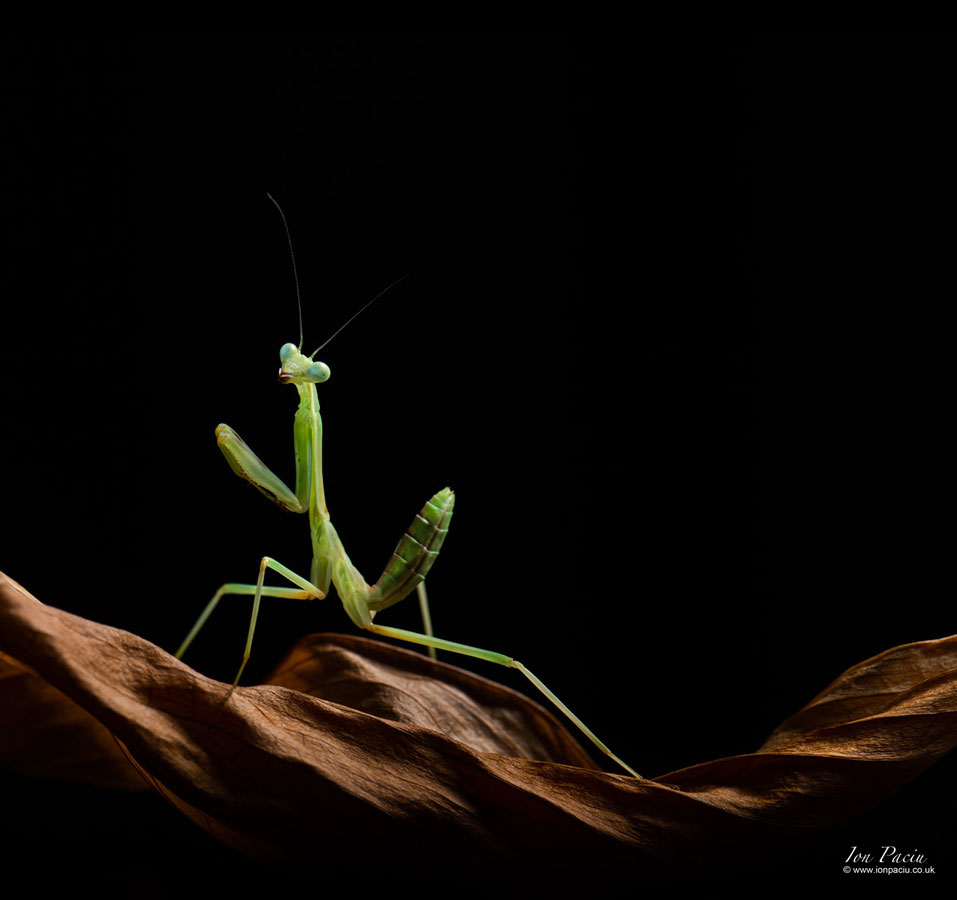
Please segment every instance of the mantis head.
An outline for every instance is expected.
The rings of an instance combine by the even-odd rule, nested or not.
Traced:
[[[330,376],[330,369],[325,363],[314,361],[311,357],[303,355],[294,343],[285,343],[280,350],[281,367],[279,374],[280,383],[289,383],[300,384],[325,382]]]

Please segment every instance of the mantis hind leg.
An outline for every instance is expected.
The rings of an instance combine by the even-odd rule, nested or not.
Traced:
[[[396,628],[381,626],[372,623],[363,627],[376,634],[476,658],[519,670],[540,691],[603,753],[636,778],[642,779],[640,775],[613,753],[609,749],[548,687],[520,662],[508,656],[490,651]]]
[[[423,624],[423,631],[428,638],[433,636],[432,624],[427,594],[424,581],[418,583],[417,588],[417,593],[419,602],[420,612]],[[428,646],[428,655],[433,659],[437,659],[437,654],[434,646]]]

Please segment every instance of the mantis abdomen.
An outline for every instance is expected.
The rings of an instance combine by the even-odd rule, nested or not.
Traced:
[[[423,507],[401,538],[388,564],[370,594],[368,604],[370,610],[377,611],[387,608],[403,599],[423,581],[438,555],[447,533],[452,515],[455,497],[452,490],[446,487],[431,498]]]

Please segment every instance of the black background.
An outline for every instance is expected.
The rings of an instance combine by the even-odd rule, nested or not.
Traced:
[[[261,554],[308,571],[306,519],[281,512],[230,473],[214,443],[214,425],[228,421],[280,475],[291,480],[294,391],[275,382],[280,344],[299,340],[295,293],[284,232],[266,190],[284,205],[297,253],[307,351],[398,276],[411,273],[322,351],[333,378],[321,387],[328,506],[354,561],[372,581],[423,500],[448,483],[458,494],[451,534],[428,581],[437,634],[520,657],[636,769],[649,776],[756,748],[771,730],[849,666],[888,647],[954,632],[949,550],[951,389],[955,46],[952,38],[865,36],[661,36],[646,43],[552,35],[155,36],[133,39],[5,38],[3,57],[3,246],[0,372],[4,516],[0,567],[44,601],[174,647],[219,583],[253,580]],[[845,849],[872,839],[919,847],[953,868],[954,763],[947,759],[875,817],[831,838],[794,868],[812,880],[839,879]],[[119,815],[144,837],[124,864],[149,866],[149,841],[183,857],[245,865],[160,807],[91,799],[80,788],[67,803],[106,842]],[[246,681],[261,679],[295,640],[310,631],[352,631],[338,604],[266,603]],[[230,681],[241,656],[249,605],[227,600],[188,658],[201,671]],[[384,613],[382,623],[417,628],[413,601]],[[51,815],[32,810],[19,833],[49,834]],[[463,660],[463,665],[524,691],[515,674]]]

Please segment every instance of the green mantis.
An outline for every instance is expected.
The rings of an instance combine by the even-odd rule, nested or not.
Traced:
[[[326,502],[322,465],[322,423],[316,386],[330,378],[330,367],[314,358],[322,346],[308,356],[301,353],[301,344],[285,343],[280,350],[279,382],[296,386],[300,400],[294,419],[295,489],[291,489],[263,463],[230,426],[221,423],[216,429],[217,442],[233,471],[281,507],[293,512],[308,514],[313,554],[309,578],[303,577],[269,555],[261,558],[256,584],[224,583],[216,592],[175,654],[180,659],[224,595],[253,595],[253,605],[243,659],[226,700],[238,684],[250,656],[261,599],[265,597],[324,599],[333,584],[347,614],[356,626],[371,633],[428,647],[433,656],[436,649],[472,657],[519,670],[603,752],[633,776],[642,777],[612,753],[528,668],[510,656],[435,637],[431,631],[424,581],[446,538],[456,496],[446,487],[427,501],[400,540],[381,577],[371,586],[353,565],[330,518]],[[417,589],[424,623],[423,633],[377,624],[376,615],[408,596]],[[267,569],[280,574],[292,587],[267,586],[263,583]]]

